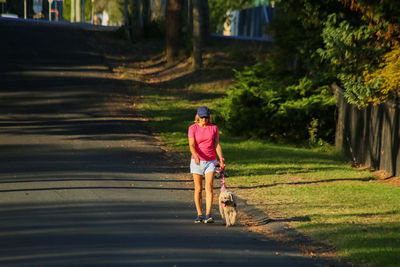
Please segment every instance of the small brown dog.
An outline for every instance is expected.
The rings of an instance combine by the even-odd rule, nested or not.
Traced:
[[[232,192],[228,191],[221,191],[220,195],[219,196],[219,208],[221,216],[225,221],[226,227],[229,227],[235,225],[237,213],[237,201],[236,197]]]

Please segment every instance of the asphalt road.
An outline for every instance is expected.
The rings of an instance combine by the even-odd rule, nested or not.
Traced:
[[[0,20],[0,254],[0,266],[205,266],[313,266],[329,266],[326,262],[305,256],[301,252],[283,246],[240,227],[225,229],[215,209],[217,222],[213,224],[193,224],[195,215],[190,180],[177,179],[178,173],[183,171],[174,166],[150,134],[145,122],[129,109],[115,109],[114,103],[110,103],[111,96],[117,90],[124,90],[126,85],[112,76],[102,56],[87,39],[88,32],[94,29],[8,20]]]

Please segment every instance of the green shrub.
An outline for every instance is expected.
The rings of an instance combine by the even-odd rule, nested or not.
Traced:
[[[385,56],[399,47],[400,41],[400,17],[391,15],[400,13],[400,1],[381,1],[359,0],[355,1],[339,0],[286,0],[277,2],[273,20],[268,30],[274,37],[274,45],[277,49],[273,56],[282,62],[286,63],[285,67],[309,76],[321,75],[335,80],[337,84],[345,90],[345,96],[349,103],[363,107],[370,103],[377,104],[388,99],[397,97],[397,87],[392,87],[392,93],[388,93],[387,85],[397,83],[390,82],[385,86],[378,79],[378,73],[383,72]],[[372,73],[376,79],[371,79]]]
[[[289,73],[275,73],[269,64],[258,63],[240,72],[236,71],[237,83],[228,90],[227,96],[221,104],[219,110],[219,119],[230,133],[247,137],[270,138],[277,140],[300,141],[305,141],[311,137],[316,140],[321,139],[332,142],[334,133],[334,115],[336,106],[334,98],[326,86],[320,86],[317,82],[305,77],[299,78]],[[312,137],[308,128],[314,120],[319,124],[313,126]]]

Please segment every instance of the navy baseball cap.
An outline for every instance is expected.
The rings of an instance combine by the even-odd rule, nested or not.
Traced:
[[[200,106],[202,107],[199,107],[197,111],[197,115],[200,117],[210,117],[211,112],[210,112],[209,108],[205,106]]]

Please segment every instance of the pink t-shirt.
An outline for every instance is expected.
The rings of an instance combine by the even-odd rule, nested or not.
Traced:
[[[219,137],[218,130],[217,126],[213,124],[209,124],[204,128],[195,123],[189,127],[188,132],[188,138],[194,138],[195,142],[195,149],[198,156],[202,161],[211,161],[217,159],[215,149],[215,139]]]

